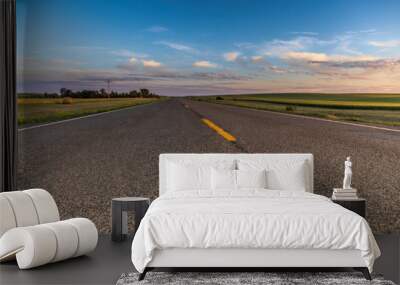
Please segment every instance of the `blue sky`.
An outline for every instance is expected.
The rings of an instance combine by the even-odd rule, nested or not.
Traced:
[[[189,95],[272,92],[400,92],[400,1],[344,1],[301,0],[281,1],[166,1],[36,0],[17,0],[18,90],[28,92],[56,92],[63,86],[74,90],[106,88],[106,80],[110,78],[112,89],[122,91],[145,88],[164,95]]]

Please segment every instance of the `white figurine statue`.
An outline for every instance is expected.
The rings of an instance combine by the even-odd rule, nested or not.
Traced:
[[[343,189],[352,189],[351,185],[352,175],[352,165],[351,158],[350,156],[346,158],[345,165],[344,177],[343,184]]]

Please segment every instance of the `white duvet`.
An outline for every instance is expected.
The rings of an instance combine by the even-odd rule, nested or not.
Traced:
[[[367,222],[360,216],[332,202],[326,197],[305,192],[287,191],[271,191],[251,189],[232,192],[220,193],[218,197],[194,191],[173,192],[160,197],[153,202],[142,221],[134,238],[132,246],[132,261],[136,269],[141,273],[152,258],[155,249],[176,248],[241,248],[340,249],[359,249],[367,267],[372,271],[374,260],[381,254]]]

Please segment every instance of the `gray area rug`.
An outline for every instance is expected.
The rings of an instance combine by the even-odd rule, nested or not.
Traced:
[[[116,284],[118,285],[155,284],[159,285],[168,284],[174,285],[195,284],[231,285],[232,284],[261,284],[274,285],[311,284],[344,285],[348,284],[389,285],[396,285],[391,281],[385,280],[380,276],[373,275],[373,281],[366,280],[360,272],[320,272],[316,273],[308,272],[148,272],[144,280],[138,282],[138,273],[134,273],[122,274]]]

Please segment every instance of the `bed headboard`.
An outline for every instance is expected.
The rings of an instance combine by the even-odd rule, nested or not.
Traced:
[[[308,167],[307,176],[308,183],[307,192],[313,192],[313,154],[271,154],[267,153],[257,154],[247,154],[243,153],[231,154],[216,154],[212,153],[204,154],[187,154],[178,153],[174,154],[160,154],[159,159],[159,196],[165,193],[167,189],[167,161],[179,161],[186,160],[201,161],[224,160],[231,160],[233,161],[243,159],[249,160],[254,159],[259,159],[275,161],[277,160],[298,161],[305,161]]]

